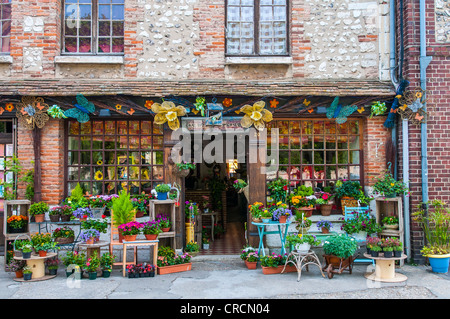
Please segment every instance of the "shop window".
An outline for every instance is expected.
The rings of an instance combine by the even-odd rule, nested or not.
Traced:
[[[227,17],[226,26],[226,51],[228,56],[283,56],[288,54],[288,33],[287,29],[288,21],[288,8],[286,0],[227,0],[226,17]]]
[[[301,185],[311,186],[315,189],[323,190],[327,186],[334,186],[337,180],[348,179],[358,181],[362,184],[362,135],[361,122],[357,120],[349,120],[345,123],[339,125],[333,120],[322,120],[302,119],[286,121],[275,120],[268,124],[268,135],[273,128],[278,128],[279,136],[279,165],[278,170],[268,169],[272,172],[266,176],[268,181],[281,177],[289,180],[289,184],[291,189]],[[268,144],[269,154],[271,145],[269,139]]]
[[[10,43],[11,21],[11,0],[0,0],[0,53],[10,53]]]
[[[123,54],[124,50],[124,0],[65,0],[64,4],[63,53],[84,54],[98,54],[100,55]]]
[[[131,194],[138,194],[144,191],[148,192],[164,180],[163,132],[161,126],[154,125],[151,121],[94,120],[81,124],[76,121],[69,121],[67,131],[67,147],[66,178],[68,195],[78,182],[83,190],[93,194],[114,194],[126,188]]]

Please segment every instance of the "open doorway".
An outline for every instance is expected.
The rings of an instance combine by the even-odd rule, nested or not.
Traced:
[[[232,152],[222,152],[223,156],[212,162],[204,160],[196,164],[196,169],[191,171],[185,179],[185,201],[195,201],[199,206],[201,214],[201,221],[203,236],[209,237],[210,241],[209,249],[201,249],[199,254],[211,254],[215,255],[230,254],[240,254],[246,242],[245,237],[245,224],[247,221],[247,200],[243,192],[239,192],[233,186],[235,179],[247,180],[247,156],[243,157],[236,156],[236,150]],[[192,149],[192,155],[195,152],[204,151],[210,141],[201,140],[201,145],[196,145],[196,141],[193,138]],[[245,139],[236,142],[239,143],[245,143]]]

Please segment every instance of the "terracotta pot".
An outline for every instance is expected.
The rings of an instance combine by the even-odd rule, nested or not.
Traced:
[[[45,218],[45,214],[37,214],[39,215],[34,215],[35,222],[37,223],[44,222]]]
[[[329,229],[325,227],[322,227],[321,232],[324,234],[328,234],[329,233]]]
[[[47,255],[47,251],[43,250],[39,250],[38,253],[39,253],[39,257],[45,257]]]
[[[124,235],[123,237],[125,238],[122,238],[126,241],[135,241],[137,236],[138,235]]]
[[[165,232],[169,232],[170,231],[170,227],[166,227],[168,228],[162,228],[162,231]]]
[[[256,269],[257,264],[256,260],[255,262],[250,262],[246,260],[244,260],[245,264],[248,269]]]
[[[321,215],[324,216],[329,216],[331,214],[332,208],[333,205],[331,204],[324,204],[320,206]]]
[[[19,270],[15,272],[16,278],[23,278],[23,271],[21,270]]]
[[[93,239],[95,238],[91,238],[87,240],[86,241],[85,243],[89,245],[93,245],[95,240]]]
[[[173,273],[186,271],[190,271],[192,268],[192,263],[187,263],[183,264],[173,265],[161,267],[157,267],[157,271],[158,275],[161,275]]]
[[[287,219],[287,216],[280,216],[279,219],[279,223],[286,223]]]
[[[158,234],[145,234],[145,238],[148,240],[156,240],[158,236]]]
[[[124,236],[122,234],[122,230],[119,229],[118,232],[118,239],[120,243],[122,243],[124,238]]]
[[[283,265],[281,265],[277,267],[268,267],[262,266],[262,270],[263,274],[267,275],[274,274],[281,274],[285,266]],[[293,272],[297,271],[296,267],[292,265],[286,265],[285,271],[283,272]]]
[[[299,213],[303,213],[305,217],[311,217],[312,215],[312,211],[313,213],[314,208],[308,207],[301,207],[299,208],[295,208]]]
[[[144,216],[144,212],[140,211],[137,211],[135,216],[136,218],[140,218]]]
[[[58,214],[56,215],[50,215],[49,217],[51,222],[59,222],[60,218],[60,215]]]

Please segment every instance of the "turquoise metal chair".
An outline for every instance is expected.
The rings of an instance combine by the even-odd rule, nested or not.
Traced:
[[[355,213],[361,214],[365,214],[369,217],[369,207],[345,207],[344,214],[344,220],[346,221],[353,218]],[[374,260],[369,259],[365,258],[358,258],[353,261],[353,262],[358,263],[365,263],[369,262],[370,263],[375,264]],[[361,243],[366,241],[358,241],[358,243]]]

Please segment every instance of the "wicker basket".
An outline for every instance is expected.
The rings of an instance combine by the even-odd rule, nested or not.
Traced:
[[[359,205],[358,200],[357,200],[352,197],[342,197],[341,200],[341,204],[343,215],[345,212],[345,207],[359,207]]]
[[[67,238],[63,237],[58,237],[54,239],[55,243],[60,245],[73,243],[74,241],[74,237],[69,237]]]

